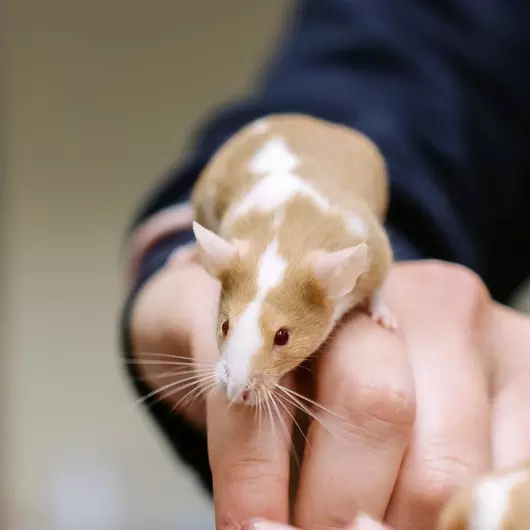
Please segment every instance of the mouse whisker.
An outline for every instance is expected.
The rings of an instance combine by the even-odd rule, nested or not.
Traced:
[[[161,361],[153,359],[137,359],[135,360],[130,360],[124,361],[124,364],[133,364],[137,366],[179,366],[183,368],[191,368],[197,371],[205,371],[214,369],[215,365],[213,364],[209,366],[196,366],[191,363],[184,363],[172,361]]]
[[[285,394],[280,397],[285,400],[291,405],[298,409],[307,414],[314,419],[320,422],[320,418],[308,407],[304,403],[289,395]],[[282,387],[278,386],[279,389],[283,391],[284,390]]]
[[[294,424],[297,428],[301,434],[304,439],[307,446],[311,448],[307,437],[300,425],[298,421],[296,420],[295,415],[291,413],[288,406],[282,401],[282,396],[278,395],[277,396],[278,401],[283,408],[284,408],[287,413],[292,419]]]
[[[336,434],[323,420],[319,415],[295,396],[292,396],[285,392],[288,389],[286,389],[280,385],[276,385],[280,390],[284,392],[284,396],[282,396],[287,402],[295,406],[303,412],[323,426],[330,434],[334,435]],[[323,406],[324,410],[326,410]],[[315,405],[319,406],[318,404]]]
[[[135,403],[137,406],[154,397],[168,390],[172,389],[171,393],[167,395],[162,395],[159,399],[164,399],[181,390],[186,389],[193,385],[198,385],[209,380],[214,378],[213,373],[212,375],[202,376],[196,375],[192,376],[172,382],[152,391],[138,399]]]
[[[213,368],[200,369],[196,369],[191,367],[187,368],[179,368],[157,374],[151,375],[150,378],[155,379],[160,379],[172,376],[182,376],[195,374],[200,375],[205,375],[213,372]]]
[[[284,387],[280,385],[275,385],[277,386],[292,397],[296,397],[312,405],[313,405],[330,414],[345,422],[348,422],[348,420],[342,416],[331,410],[327,408],[315,401],[291,389]]]
[[[262,419],[263,405],[262,400],[263,390],[261,386],[257,388],[258,392],[258,408],[257,412],[258,418],[258,430],[261,434],[262,428]]]
[[[122,362],[125,364],[148,365],[158,365],[179,366],[183,366],[196,367],[201,369],[212,368],[215,366],[215,363],[207,363],[199,364],[192,360],[186,362],[182,361],[177,361],[160,359],[156,358],[152,359],[147,359],[137,358],[135,359],[127,359]]]
[[[172,411],[175,411],[183,402],[186,407],[191,408],[198,398],[203,395],[207,393],[216,387],[216,382],[213,380],[203,386],[202,387],[200,383],[197,387],[193,388],[184,396],[172,407]],[[191,399],[191,402],[188,401]]]
[[[140,352],[133,355],[136,357],[150,356],[158,358],[164,358],[178,360],[187,363],[197,365],[213,365],[213,362],[202,361],[198,361],[188,356],[183,356],[170,353],[145,352]]]
[[[276,411],[280,421],[289,445],[290,452],[294,457],[297,467],[300,468],[300,460],[296,451],[292,437],[291,432],[287,425],[286,421],[278,406],[278,401],[292,418],[292,416],[285,405],[280,401],[278,396],[273,392],[271,392],[271,402]]]
[[[305,370],[311,374],[313,375],[313,372],[310,367],[303,363],[303,364],[298,365],[295,370]]]
[[[277,439],[277,436],[276,427],[271,407],[270,402],[270,392],[267,388],[265,391],[265,406],[266,406],[269,418],[274,435],[274,438]]]

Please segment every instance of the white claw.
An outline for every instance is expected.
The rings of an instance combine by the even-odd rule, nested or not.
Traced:
[[[398,327],[397,319],[388,307],[384,300],[383,287],[375,292],[370,301],[369,308],[372,320],[387,329],[396,331]]]
[[[397,319],[387,306],[379,306],[371,309],[371,316],[373,321],[383,326],[384,328],[396,331],[398,326]]]

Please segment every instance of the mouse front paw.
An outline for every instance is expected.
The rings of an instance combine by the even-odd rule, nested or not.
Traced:
[[[374,308],[372,307],[370,312],[372,320],[387,329],[396,331],[398,327],[397,319],[387,306],[379,306]]]
[[[381,325],[386,329],[397,331],[398,325],[397,319],[384,301],[382,290],[378,290],[371,299],[369,305],[369,312],[373,321]]]

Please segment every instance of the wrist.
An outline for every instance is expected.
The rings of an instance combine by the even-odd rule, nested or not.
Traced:
[[[133,283],[139,272],[141,267],[151,256],[154,249],[158,255],[161,251],[160,247],[166,247],[169,239],[173,244],[173,249],[184,245],[193,240],[192,226],[193,216],[193,210],[190,202],[182,202],[165,208],[154,213],[135,227],[128,240],[128,254],[129,276]],[[163,258],[167,259],[167,255]]]

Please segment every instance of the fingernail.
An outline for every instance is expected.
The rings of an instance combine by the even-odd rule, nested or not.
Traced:
[[[253,519],[246,522],[241,530],[295,530],[291,526],[273,522],[267,521],[263,519]]]
[[[389,530],[389,527],[377,521],[367,514],[362,512],[357,515],[354,521],[346,530]]]

